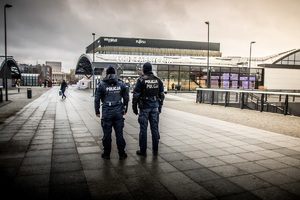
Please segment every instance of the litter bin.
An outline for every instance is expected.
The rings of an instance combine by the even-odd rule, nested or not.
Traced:
[[[27,88],[27,98],[30,99],[32,98],[32,92],[31,88]]]
[[[0,86],[0,102],[3,102],[3,95],[2,90],[3,86]]]

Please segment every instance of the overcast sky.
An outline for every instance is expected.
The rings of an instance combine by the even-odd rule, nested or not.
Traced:
[[[252,47],[252,57],[258,57],[267,56],[286,51],[300,48],[300,27],[299,23],[300,15],[300,0],[0,0],[1,4],[0,13],[0,55],[4,55],[4,4],[10,4],[14,7],[6,9],[8,55],[13,57],[18,63],[35,64],[45,64],[45,61],[61,61],[64,71],[67,72],[71,69],[75,69],[77,61],[80,55],[85,53],[85,48],[93,42],[92,32],[96,33],[96,38],[103,36],[181,40],[207,42],[207,26],[204,21],[210,21],[210,41],[220,43],[221,52],[223,56],[237,56],[248,57],[250,50],[250,41],[257,41]]]

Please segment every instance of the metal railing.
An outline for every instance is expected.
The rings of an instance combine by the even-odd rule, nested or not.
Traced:
[[[196,103],[206,103],[219,105],[223,105],[226,107],[235,107],[243,109],[247,109],[269,112],[278,113],[286,115],[291,115],[300,116],[300,93],[296,92],[283,92],[256,90],[218,89],[208,88],[197,88]]]

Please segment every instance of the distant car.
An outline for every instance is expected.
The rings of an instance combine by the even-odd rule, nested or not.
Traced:
[[[166,85],[164,83],[163,87],[164,85],[164,93],[167,94],[168,90]]]

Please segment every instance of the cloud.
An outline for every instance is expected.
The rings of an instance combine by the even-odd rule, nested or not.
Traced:
[[[61,61],[65,69],[74,69],[79,56],[84,53],[87,46],[92,43],[93,38],[92,33],[96,33],[96,38],[103,36],[148,38],[198,41],[207,42],[207,25],[203,22],[210,21],[210,41],[220,43],[223,55],[248,56],[249,52],[249,45],[251,41],[256,41],[252,56],[265,56],[300,47],[300,29],[298,25],[300,1],[296,0],[246,0],[242,1],[238,0],[187,0],[183,1],[171,0],[76,0],[5,0],[0,3],[2,7],[7,3],[12,4],[12,8],[7,9],[7,30],[8,54],[14,56],[15,60],[21,63],[36,64],[36,62],[41,64],[47,61]],[[0,46],[4,47],[4,32],[0,30]],[[4,48],[0,48],[0,54],[4,56]],[[0,20],[0,27],[4,27],[3,20]],[[0,16],[3,16],[3,9],[0,9]]]

